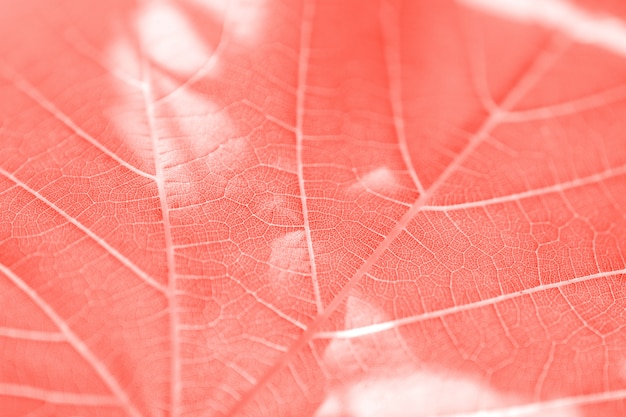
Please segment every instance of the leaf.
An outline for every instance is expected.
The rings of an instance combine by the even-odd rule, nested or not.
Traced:
[[[626,414],[626,365],[625,358],[626,144],[623,137],[626,108],[626,11],[620,2],[508,1],[230,1],[189,0],[84,2],[29,0],[2,3],[0,51],[0,406],[3,416],[168,416],[618,416]]]

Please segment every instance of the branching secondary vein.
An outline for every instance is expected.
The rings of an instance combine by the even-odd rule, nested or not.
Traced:
[[[70,327],[66,321],[32,288],[28,284],[5,265],[0,264],[0,273],[4,274],[11,282],[34,302],[41,310],[57,327],[68,342],[74,349],[92,368],[111,391],[114,396],[118,399],[121,407],[132,417],[143,417],[140,411],[135,407],[125,391],[114,376],[110,373],[105,364],[99,359]]]
[[[599,183],[608,179],[620,176],[626,174],[626,166],[610,169],[597,174],[537,189],[489,199],[471,202],[439,206],[424,206],[421,211],[438,211],[445,212],[484,207],[509,202],[515,202],[524,199],[536,197],[553,193],[557,193],[591,184]]]
[[[567,44],[557,37],[547,50],[542,51],[516,83],[503,100],[499,111],[490,113],[462,151],[442,173],[429,189],[422,193],[419,197],[401,218],[395,226],[361,266],[349,281],[321,313],[312,321],[308,327],[281,358],[262,375],[255,384],[230,411],[228,415],[237,415],[256,394],[282,369],[289,364],[310,341],[314,339],[320,328],[342,304],[359,282],[391,246],[425,205],[431,197],[449,178],[489,135],[492,130],[502,122],[504,114],[515,106],[561,55]]]
[[[424,313],[412,316],[361,327],[344,330],[328,332],[319,332],[315,334],[314,339],[350,339],[375,334],[399,327],[443,317],[462,312],[489,306],[536,293],[559,288],[591,280],[626,274],[626,268],[614,271],[598,273],[555,283],[542,285],[519,291],[513,292],[467,304],[454,306],[436,311]]]
[[[1,168],[0,169],[0,175],[4,176],[48,206],[84,233],[100,246],[108,253],[120,262],[149,285],[160,292],[165,293],[167,289],[116,249],[110,245],[103,239],[73,217],[64,211],[37,191],[33,189],[12,174]]]
[[[170,417],[177,417],[180,407],[182,391],[181,382],[181,373],[178,314],[175,275],[175,256],[171,230],[170,213],[167,197],[164,168],[161,159],[159,142],[156,132],[154,107],[152,93],[150,65],[144,61],[143,66],[144,83],[142,89],[146,114],[152,146],[155,169],[155,180],[157,185],[163,221],[163,227],[165,246],[168,285],[167,290],[169,303],[171,356],[170,401]]]

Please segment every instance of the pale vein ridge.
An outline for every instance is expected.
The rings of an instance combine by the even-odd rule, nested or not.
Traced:
[[[64,342],[66,341],[62,333],[57,332],[34,330],[6,327],[0,327],[0,337],[3,337],[13,339],[20,339],[35,342]]]
[[[148,63],[144,62],[143,70],[144,80],[142,91],[152,147],[155,170],[155,179],[157,186],[162,214],[167,270],[168,286],[167,291],[169,304],[171,356],[170,395],[171,406],[170,417],[177,417],[180,406],[182,390],[180,376],[181,372],[180,353],[180,347],[178,331],[179,328],[175,276],[175,256],[171,230],[171,225],[165,185],[165,173],[161,162],[159,141],[156,132],[154,107],[152,93],[150,67]]]
[[[510,123],[528,122],[530,121],[560,117],[576,114],[595,109],[608,106],[626,100],[626,85],[621,85],[594,94],[570,100],[571,101],[546,106],[511,112],[506,115],[506,121]]]
[[[263,300],[255,292],[247,290],[244,286],[245,291],[257,300],[258,303],[274,313],[275,314],[286,321],[301,329],[306,329],[306,325],[301,322],[295,318],[288,315],[284,313],[278,308],[272,304]]]
[[[123,255],[99,236],[97,235],[76,219],[71,216],[37,191],[33,189],[13,175],[0,167],[0,174],[4,176],[48,206],[84,233],[104,249],[108,253],[129,269],[145,282],[152,287],[163,293],[166,293],[166,288],[140,268],[128,258]]]
[[[243,104],[259,112],[265,119],[274,124],[292,133],[297,134],[297,128],[284,121],[273,116],[267,113],[268,112],[258,105],[246,98],[241,100],[241,104]]]
[[[64,113],[47,98],[25,79],[17,74],[12,69],[2,62],[0,62],[0,75],[12,82],[15,87],[35,102],[80,137],[123,166],[136,174],[149,179],[154,180],[154,176],[132,165],[101,144],[94,138],[77,125],[71,118]]]
[[[436,311],[429,312],[366,326],[344,330],[317,333],[313,338],[320,339],[349,339],[367,336],[403,326],[443,317],[467,311],[489,306],[536,293],[541,292],[591,280],[613,276],[626,274],[626,268],[614,271],[597,273],[581,277],[549,284],[539,285],[535,287],[482,300],[475,302],[462,305],[454,306]]]
[[[419,193],[423,194],[425,190],[422,183],[419,178],[411,160],[406,135],[406,130],[404,122],[404,112],[402,98],[402,82],[401,59],[399,51],[400,36],[399,31],[400,23],[395,8],[384,1],[381,5],[380,20],[381,29],[383,34],[385,63],[387,69],[389,97],[393,115],[394,127],[401,155],[410,176]]]
[[[0,383],[0,395],[5,396],[10,396],[44,401],[45,403],[81,406],[89,406],[93,407],[104,406],[120,406],[119,401],[114,397],[104,395],[75,393],[71,392],[49,390],[37,387],[19,384]]]
[[[544,384],[549,375],[552,368],[555,357],[556,347],[557,349],[557,343],[553,340],[551,343],[550,350],[547,358],[544,362],[542,370],[538,378],[533,391],[533,399],[541,399],[541,393],[543,390]],[[507,337],[512,338],[507,330]],[[579,319],[583,319],[580,315],[576,314]],[[507,327],[504,324],[503,327]],[[503,320],[500,318],[501,322]]]
[[[323,311],[323,306],[320,293],[315,259],[315,255],[309,220],[309,214],[304,175],[303,148],[304,135],[303,134],[303,124],[306,89],[306,82],[310,49],[312,26],[312,22],[315,12],[315,6],[313,2],[305,2],[302,19],[302,26],[300,36],[300,50],[298,68],[296,96],[296,157],[297,173],[303,218],[303,226],[305,233],[307,248],[311,271],[311,276],[317,310],[319,312]]]
[[[142,413],[133,405],[130,399],[115,377],[111,374],[105,365],[73,331],[64,319],[43,299],[37,293],[37,292],[5,265],[0,263],[0,271],[18,288],[31,299],[58,328],[68,342],[76,351],[92,368],[119,401],[120,406],[132,417],[143,417]]]
[[[306,330],[306,325],[300,321],[286,314],[272,304],[259,297],[257,293],[248,289],[242,285],[244,291],[255,299],[259,304],[286,321],[303,330]],[[179,324],[179,329],[184,330],[201,330],[215,327],[213,323],[199,324],[190,325],[186,324]],[[199,297],[196,295],[181,291],[177,291],[175,294],[183,296],[192,297],[199,299],[206,300],[206,297]]]
[[[542,52],[537,55],[531,64],[529,69],[525,73],[522,78],[509,92],[504,99],[499,107],[501,111],[506,114],[511,111],[514,107],[544,75],[564,53],[571,43],[569,39],[558,35],[554,35],[549,44]],[[502,118],[506,121],[506,115]]]
[[[561,192],[592,184],[599,183],[605,180],[626,174],[626,166],[611,169],[589,176],[533,190],[477,201],[465,203],[437,206],[423,206],[421,211],[440,211],[445,212],[475,208],[479,208],[502,203],[515,202],[524,199],[543,196],[548,194]]]

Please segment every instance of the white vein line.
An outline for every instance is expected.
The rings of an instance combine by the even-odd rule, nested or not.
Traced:
[[[293,133],[297,133],[296,127],[293,126],[275,117],[270,115],[261,107],[246,98],[241,100],[242,104],[246,105],[255,110],[259,112],[265,119],[286,130]]]
[[[542,370],[537,380],[534,391],[533,398],[536,399],[540,399],[543,389],[545,381],[551,369],[554,359],[555,351],[558,345],[553,341],[552,341],[548,355],[543,365]]]
[[[37,292],[5,265],[0,263],[0,272],[4,274],[11,282],[25,294],[42,310],[58,328],[68,342],[76,351],[92,368],[111,391],[118,400],[120,404],[129,415],[133,417],[144,417],[141,413],[132,403],[130,399],[115,377],[109,371],[105,365],[73,331],[65,320],[42,298],[37,293]]]
[[[626,166],[622,166],[614,169],[610,169],[590,176],[537,189],[494,198],[471,202],[440,206],[424,206],[421,211],[433,211],[448,212],[450,211],[484,207],[496,204],[519,201],[523,199],[537,197],[548,194],[561,192],[591,184],[598,183],[611,178],[626,174]]]
[[[73,120],[64,113],[42,94],[31,84],[12,70],[11,68],[2,62],[0,62],[0,75],[12,82],[15,87],[35,102],[80,137],[126,168],[140,176],[154,180],[154,176],[132,165],[101,144],[94,138],[77,125]]]
[[[105,395],[89,394],[85,394],[51,390],[20,384],[0,383],[0,395],[39,400],[52,404],[60,404],[84,406],[120,406],[119,401],[114,397]]]
[[[446,414],[444,415],[439,414],[438,417],[516,417],[546,415],[545,412],[551,409],[566,408],[570,408],[603,402],[618,400],[623,400],[626,396],[626,389],[624,390],[618,390],[589,394],[584,394],[559,398],[557,399],[530,403],[522,405],[463,413]]]
[[[270,341],[261,337],[253,336],[255,335],[246,334],[241,337],[244,339],[251,341],[251,342],[260,344],[271,349],[273,349],[279,352],[284,352],[288,351],[286,347]]]
[[[527,289],[494,297],[479,301],[462,305],[447,308],[432,312],[423,313],[417,315],[361,327],[344,330],[325,332],[319,332],[313,337],[316,339],[350,339],[375,334],[399,327],[444,317],[450,315],[489,306],[528,295],[595,279],[604,278],[619,275],[626,274],[626,268],[614,271],[597,273],[565,281],[542,285]]]
[[[243,288],[246,293],[253,297],[258,303],[274,313],[278,316],[290,323],[303,330],[306,330],[306,325],[298,320],[292,317],[285,313],[280,309],[276,307],[272,304],[259,297],[257,293],[246,288],[244,285],[240,284],[241,288]]]
[[[400,34],[398,29],[400,25],[397,12],[389,3],[382,2],[379,19],[383,36],[385,61],[387,72],[389,87],[389,98],[392,110],[395,131],[398,141],[398,145],[405,165],[413,182],[418,190],[419,194],[423,194],[425,190],[418,176],[411,160],[406,135],[406,130],[404,122],[404,112],[402,100],[402,78],[401,57],[399,52]]]
[[[103,239],[90,230],[84,225],[57,206],[52,202],[35,190],[31,188],[12,174],[0,167],[0,174],[11,180],[17,185],[51,208],[73,225],[83,232],[115,258],[149,285],[162,293],[166,293],[166,288],[140,268],[129,259],[123,255],[110,245]]]
[[[20,339],[38,342],[64,342],[66,341],[62,333],[58,332],[32,330],[8,327],[0,327],[0,337],[4,337],[14,339]]]
[[[504,112],[503,119],[506,120],[506,114],[512,110],[513,108],[544,75],[564,53],[571,43],[569,39],[559,35],[554,35],[551,40],[550,43],[545,50],[541,52],[531,64],[525,75],[509,93],[500,105],[500,109]]]
[[[304,174],[303,149],[303,124],[307,74],[312,30],[312,22],[315,12],[315,6],[313,1],[305,2],[302,18],[302,23],[300,35],[299,56],[296,96],[296,156],[297,174],[302,208],[303,222],[311,271],[311,277],[316,305],[318,313],[323,310],[318,280],[314,249],[309,220],[309,215]]]
[[[249,290],[244,287],[242,287],[246,293],[253,297],[259,304],[289,323],[303,330],[306,330],[306,325],[294,318],[286,314],[280,309],[263,299],[259,297],[256,293]],[[204,330],[214,328],[215,326],[214,321],[201,324],[179,324],[178,328],[181,330],[196,331]],[[194,296],[188,293],[182,293],[178,292],[177,294],[185,296]]]
[[[569,101],[570,102],[556,104],[539,108],[510,112],[505,115],[506,122],[513,123],[524,122],[557,117],[571,115],[621,102],[626,100],[626,85],[621,85],[601,92]]]
[[[244,369],[234,362],[227,362],[227,366],[233,370],[243,378],[247,380],[251,385],[253,385],[257,383],[257,379],[252,375],[250,374]],[[237,392],[237,400],[241,399],[240,398],[240,393]]]
[[[148,63],[143,61],[143,79],[142,92],[149,129],[152,147],[155,170],[155,180],[157,185],[163,220],[163,225],[167,270],[168,284],[167,292],[169,296],[170,346],[171,363],[170,376],[170,417],[177,417],[180,408],[182,391],[180,381],[181,370],[180,355],[180,347],[178,331],[179,324],[178,319],[175,273],[175,257],[167,199],[164,168],[161,162],[159,140],[156,133],[153,93],[152,92],[150,67]]]

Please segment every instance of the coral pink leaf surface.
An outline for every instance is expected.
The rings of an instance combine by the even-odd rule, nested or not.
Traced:
[[[2,0],[0,8],[0,417],[368,417],[483,416],[616,417],[626,415],[626,11],[621,1],[509,0],[406,0],[231,0],[130,1]]]

